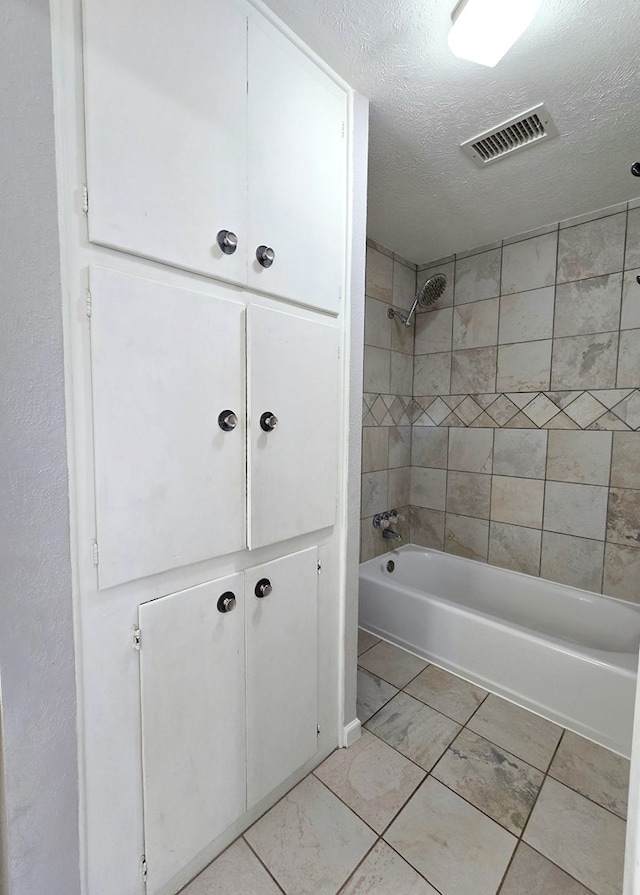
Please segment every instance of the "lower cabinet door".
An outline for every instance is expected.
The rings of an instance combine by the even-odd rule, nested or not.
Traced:
[[[148,872],[147,894],[155,894],[246,810],[245,650],[243,574],[239,573],[141,605],[139,609],[141,648],[141,700],[145,843]]]
[[[245,579],[247,674],[247,799],[249,809],[314,755],[317,747],[317,707],[318,667],[317,632],[317,548],[313,548],[246,570]]]

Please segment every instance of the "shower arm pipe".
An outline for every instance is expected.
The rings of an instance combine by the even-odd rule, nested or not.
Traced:
[[[410,326],[412,317],[418,305],[418,298],[416,297],[408,314],[389,306],[388,313],[389,319],[397,318],[401,320],[404,326],[408,327]]]

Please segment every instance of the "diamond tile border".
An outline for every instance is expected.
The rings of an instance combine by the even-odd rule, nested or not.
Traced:
[[[585,430],[632,431],[640,430],[640,389],[629,388],[566,392],[532,392],[493,394],[410,396],[364,395],[364,426],[409,425],[439,427],[535,428],[544,429],[572,428]]]

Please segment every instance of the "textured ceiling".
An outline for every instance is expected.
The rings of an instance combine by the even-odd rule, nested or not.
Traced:
[[[545,0],[531,27],[494,70],[460,60],[452,56],[445,41],[455,0],[267,0],[267,5],[355,88],[371,100],[368,233],[372,238],[417,264],[639,196],[640,180],[630,175],[631,163],[640,159],[640,3],[636,0]],[[541,102],[546,103],[561,136],[480,170],[459,148],[459,143]]]

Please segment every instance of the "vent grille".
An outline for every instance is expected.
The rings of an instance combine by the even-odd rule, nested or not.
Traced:
[[[543,103],[504,123],[461,144],[462,150],[481,166],[493,163],[517,151],[525,149],[542,141],[558,135],[558,130]]]

